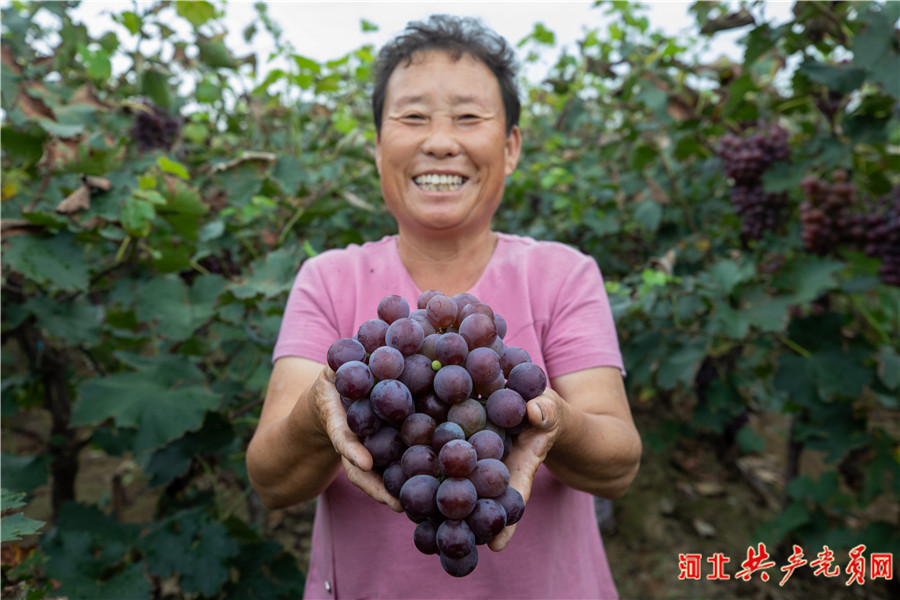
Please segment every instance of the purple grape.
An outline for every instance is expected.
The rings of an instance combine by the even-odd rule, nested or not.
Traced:
[[[472,513],[466,518],[466,522],[475,536],[476,544],[484,544],[490,542],[506,525],[506,512],[504,507],[500,503],[493,499],[487,498],[482,498],[477,501]]]
[[[399,461],[406,447],[402,440],[399,430],[389,425],[384,425],[377,431],[364,439],[363,444],[373,457],[373,464],[377,467],[386,467],[393,462]]]
[[[337,390],[342,396],[350,400],[358,400],[366,397],[373,386],[374,382],[374,378],[368,366],[364,363],[360,361],[348,361],[339,367],[335,373],[334,383]]]
[[[400,429],[402,439],[407,446],[424,445],[430,445],[437,422],[432,416],[422,412],[415,412],[407,417],[403,422]]]
[[[468,440],[476,452],[477,459],[491,458],[502,459],[504,451],[504,439],[497,433],[488,429],[484,429],[472,435]]]
[[[469,479],[461,478],[446,478],[437,490],[436,499],[438,510],[448,519],[463,519],[470,514],[478,498],[478,494],[475,486]]]
[[[452,422],[446,421],[438,424],[433,433],[431,446],[438,453],[445,444],[452,440],[465,440],[465,434],[461,427],[457,424]]]
[[[412,319],[408,318],[399,318],[390,324],[385,336],[385,345],[393,347],[400,351],[406,357],[415,354],[421,347],[424,341],[425,334],[423,329],[419,323]]]
[[[444,294],[438,290],[427,290],[421,294],[417,300],[417,309],[427,309],[427,304],[434,296]]]
[[[503,375],[500,365],[500,357],[490,348],[481,347],[473,349],[466,357],[464,366],[469,373],[475,386],[485,386],[490,384]]]
[[[527,401],[540,395],[545,391],[547,381],[546,376],[540,366],[531,362],[518,364],[510,372],[507,381],[507,387],[519,393],[523,399]]]
[[[468,555],[458,559],[454,559],[440,553],[440,560],[442,568],[450,575],[456,577],[464,577],[470,574],[476,567],[478,563],[478,554],[477,548],[472,550]]]
[[[459,334],[465,339],[470,350],[475,348],[491,346],[497,337],[496,325],[494,323],[492,316],[488,316],[482,313],[475,313],[466,317],[461,323],[459,329]]]
[[[462,367],[458,365],[450,365],[448,366],[443,366],[435,375],[433,383],[435,394],[443,401],[447,403],[452,404],[464,401],[471,395],[473,388],[472,380],[467,371]]]
[[[399,426],[406,418],[415,412],[415,407],[412,396],[409,390],[404,384],[397,380],[387,379],[376,383],[370,392],[370,399],[373,411],[383,420]]]
[[[475,302],[479,302],[478,298],[471,294],[467,293],[462,293],[452,297],[454,301],[457,305],[458,313],[457,319],[453,325],[458,328],[461,322],[460,316],[466,305]]]
[[[468,476],[474,469],[478,459],[475,448],[468,441],[460,439],[455,439],[449,441],[442,446],[437,456],[437,463],[439,467],[448,477],[461,478]]]
[[[437,454],[430,446],[420,445],[414,445],[406,449],[401,458],[400,464],[404,475],[408,478],[421,474],[430,475],[436,477],[439,471]]]
[[[374,411],[368,398],[363,398],[352,403],[347,409],[347,413],[346,418],[348,426],[358,437],[364,438],[374,433],[382,426],[383,422]]]
[[[504,388],[506,384],[506,380],[502,374],[501,374],[492,381],[486,384],[478,385],[477,384],[473,385],[475,391],[483,398],[487,398],[496,391]]]
[[[341,338],[333,343],[329,348],[327,352],[327,364],[333,371],[337,371],[340,366],[349,361],[357,361],[364,362],[366,357],[366,350],[360,342],[351,338]]]
[[[501,367],[504,377],[509,377],[509,374],[512,369],[519,364],[525,362],[531,362],[530,355],[522,348],[514,346],[511,346],[506,348],[500,356]]]
[[[399,497],[401,506],[411,520],[418,523],[437,514],[436,494],[441,484],[434,476],[421,474],[409,478],[402,486]]]
[[[497,332],[497,337],[502,340],[506,336],[507,330],[507,324],[505,320],[500,314],[494,313],[494,320]]]
[[[438,554],[439,550],[436,539],[436,535],[439,523],[431,519],[427,519],[418,524],[414,532],[414,543],[417,549],[422,553],[428,555]]]
[[[448,332],[443,334],[435,341],[434,348],[435,359],[439,361],[443,366],[454,365],[461,365],[465,362],[469,349],[466,340],[459,333]]]
[[[362,324],[357,333],[357,339],[364,347],[367,353],[371,353],[376,349],[385,344],[385,337],[389,324],[380,319],[370,319]]]
[[[437,341],[443,334],[439,333],[434,333],[425,337],[423,344],[419,351],[419,353],[426,356],[432,361],[436,359],[436,356],[434,348]]]
[[[473,314],[483,314],[493,320],[494,314],[490,306],[481,302],[473,302],[466,305],[459,314],[459,319],[460,323],[463,321],[469,316]]]
[[[417,322],[421,326],[426,337],[438,332],[434,324],[428,318],[426,311],[421,309],[418,309],[410,313],[409,318]]]
[[[429,320],[439,329],[444,329],[453,325],[457,319],[458,309],[454,300],[450,297],[444,294],[435,294],[428,302],[426,306],[426,313]]]
[[[487,418],[484,406],[477,400],[470,398],[451,406],[447,416],[448,421],[457,423],[463,430],[467,438],[483,428],[486,423]]]
[[[500,495],[494,498],[499,503],[503,506],[506,512],[507,521],[507,525],[512,525],[519,521],[523,514],[525,509],[525,504],[522,496],[515,488],[507,487]]]
[[[374,377],[379,380],[392,379],[398,379],[404,370],[405,360],[403,354],[398,350],[390,346],[382,346],[375,349],[370,355],[368,365]]]
[[[472,482],[479,498],[491,498],[496,497],[503,493],[508,486],[510,478],[509,470],[503,462],[497,459],[489,458],[478,460],[474,469],[467,478]]]
[[[413,354],[406,357],[404,361],[404,368],[399,380],[405,384],[413,395],[416,396],[430,391],[435,377],[435,372],[431,365],[431,361],[425,356],[421,354]]]
[[[475,548],[475,536],[466,522],[462,520],[448,519],[438,527],[436,535],[436,542],[441,554],[449,558],[456,559],[460,559],[471,553]]]
[[[442,401],[431,391],[420,395],[415,398],[416,411],[419,413],[424,413],[432,417],[436,423],[441,423],[445,421],[450,407],[451,406]]]
[[[386,467],[382,475],[383,484],[389,493],[394,497],[399,499],[399,495],[402,487],[408,478],[404,473],[400,462],[394,462]]]
[[[408,317],[410,313],[410,308],[408,303],[405,299],[398,295],[390,295],[383,298],[379,303],[377,307],[377,312],[378,318],[384,321],[390,325],[399,319]]]
[[[514,390],[510,389],[500,389],[491,394],[486,401],[485,408],[487,414],[487,418],[496,425],[503,428],[512,428],[518,426],[522,421],[526,413],[526,402],[522,396]]]

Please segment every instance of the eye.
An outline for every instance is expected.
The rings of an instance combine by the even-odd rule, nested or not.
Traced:
[[[465,114],[461,116],[460,115],[459,120],[465,122],[472,122],[476,121],[480,119],[480,116],[479,116],[475,114]]]
[[[421,122],[425,120],[425,118],[422,114],[416,113],[410,113],[402,116],[401,119],[407,122]]]

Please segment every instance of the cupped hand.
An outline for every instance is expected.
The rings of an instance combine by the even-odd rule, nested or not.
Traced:
[[[379,474],[373,470],[373,460],[371,455],[356,435],[347,425],[346,413],[339,394],[334,385],[334,371],[326,366],[315,382],[310,399],[313,411],[337,453],[341,456],[342,465],[350,481],[372,498],[398,512],[402,512],[399,500],[388,493]]]
[[[561,396],[550,388],[527,403],[526,414],[531,426],[519,434],[510,452],[504,461],[510,472],[510,486],[520,492],[527,506],[531,493],[534,476],[561,432],[565,420],[566,406]],[[508,544],[516,528],[515,524],[504,528],[488,545],[491,550],[500,551]]]

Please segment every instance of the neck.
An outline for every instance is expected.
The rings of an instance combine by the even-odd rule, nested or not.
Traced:
[[[436,239],[432,238],[424,239],[408,234],[401,228],[398,235],[398,250],[401,260],[420,291],[435,289],[451,296],[470,290],[477,282],[492,257],[497,239],[496,234],[488,229],[468,235]]]

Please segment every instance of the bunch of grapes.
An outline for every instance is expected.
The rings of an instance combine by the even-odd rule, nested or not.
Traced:
[[[832,252],[842,245],[858,243],[864,233],[863,224],[858,216],[853,210],[857,204],[856,186],[848,181],[848,173],[843,170],[836,170],[832,176],[832,182],[828,182],[813,176],[805,177],[800,186],[806,198],[800,206],[800,216],[802,228],[801,236],[805,247],[809,252],[822,256]]]
[[[889,285],[900,286],[900,185],[882,199],[879,208],[863,216],[865,236],[863,250],[870,257],[880,258],[882,262],[879,268],[879,274],[883,282]]]
[[[417,524],[412,541],[421,553],[438,555],[445,572],[460,578],[472,572],[478,563],[477,546],[489,543],[506,526],[516,523],[525,511],[521,493],[509,486],[510,474],[504,461],[516,436],[527,428],[526,402],[544,392],[547,382],[545,373],[522,348],[505,345],[506,321],[470,293],[451,297],[434,289],[421,294],[414,311],[400,295],[387,295],[378,304],[376,317],[361,324],[355,337],[338,339],[329,349],[327,359],[347,414],[347,424],[368,450],[388,492],[397,497],[407,516]]]
[[[148,101],[142,101],[142,108],[137,109],[133,127],[131,133],[141,150],[159,149],[169,149],[174,144],[181,130],[181,120],[168,115],[165,110]]]
[[[878,271],[882,281],[890,285],[900,285],[900,187],[896,188],[873,206],[859,198],[856,185],[849,181],[849,175],[844,169],[833,172],[830,182],[814,176],[805,177],[801,185],[806,200],[800,205],[803,243],[808,251],[821,256],[838,253],[842,248],[861,250],[871,257],[883,260]]]
[[[746,239],[760,239],[765,231],[775,228],[781,221],[781,216],[787,205],[787,193],[769,193],[764,190],[762,180],[763,174],[776,162],[786,160],[790,154],[786,130],[778,125],[774,125],[763,131],[757,131],[745,137],[732,134],[727,134],[721,138],[717,152],[723,163],[725,172],[734,182],[731,191],[731,200],[736,212],[742,219],[742,236]]]

